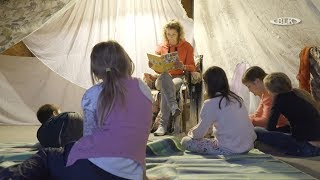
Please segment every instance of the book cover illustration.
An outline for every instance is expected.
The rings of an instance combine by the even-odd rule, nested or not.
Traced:
[[[179,61],[178,54],[177,52],[173,52],[171,53],[170,53],[162,55],[151,54],[147,53],[148,58],[151,63],[153,64],[151,68],[157,72],[161,73],[164,72],[174,69],[175,69],[174,63]]]

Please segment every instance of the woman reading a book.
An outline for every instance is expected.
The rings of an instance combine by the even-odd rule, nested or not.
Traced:
[[[156,88],[161,91],[160,117],[160,124],[158,128],[154,133],[154,135],[161,136],[166,134],[168,125],[171,115],[174,119],[180,115],[181,111],[178,106],[176,98],[176,93],[180,88],[183,82],[184,71],[195,71],[196,69],[194,59],[194,55],[193,48],[189,42],[184,39],[184,31],[182,26],[179,21],[175,20],[170,20],[163,28],[163,34],[164,42],[159,45],[156,50],[156,54],[161,55],[176,52],[178,53],[178,61],[174,63],[174,69],[162,72],[156,72],[161,75],[157,79],[155,83]],[[149,67],[152,68],[153,64],[149,61]]]

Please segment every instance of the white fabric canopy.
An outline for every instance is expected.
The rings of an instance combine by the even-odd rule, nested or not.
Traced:
[[[84,91],[84,89],[77,86],[66,80],[55,73],[34,57],[17,57],[0,55],[0,88],[1,92],[0,101],[0,124],[29,125],[40,124],[36,117],[36,112],[41,105],[49,103],[60,105],[62,111],[70,111],[81,112],[80,102]]]
[[[36,30],[42,27],[45,23],[49,23],[53,19],[63,13],[72,6],[74,5],[77,0],[52,0],[48,1],[40,0],[2,0],[0,3],[0,53],[11,47],[13,45],[19,42]]]
[[[140,77],[143,72],[154,73],[147,65],[147,52],[154,52],[157,44],[162,41],[162,27],[169,19],[178,19],[184,26],[186,33],[186,39],[193,44],[193,21],[188,18],[179,0],[60,0],[52,0],[47,4],[39,0],[32,0],[32,2],[24,2],[19,0],[19,5],[12,15],[10,8],[0,8],[5,12],[3,16],[11,14],[12,18],[2,19],[1,24],[11,27],[13,22],[9,19],[14,19],[19,26],[18,30],[10,32],[10,36],[4,36],[8,28],[1,28],[0,34],[1,50],[5,50],[13,42],[24,39],[24,43],[38,58],[28,58],[0,56],[0,91],[3,96],[0,99],[0,124],[17,124],[21,125],[38,124],[35,113],[42,104],[51,103],[60,105],[63,111],[72,111],[81,112],[80,104],[85,88],[91,87],[90,68],[90,58],[91,48],[99,41],[116,40],[122,44],[136,65],[134,76]],[[14,8],[15,0],[10,0],[5,3],[7,7]],[[30,35],[30,31],[36,31]],[[31,9],[32,13],[28,14]]]
[[[286,73],[295,81],[295,76],[297,73],[299,65],[299,53],[302,48],[308,45],[320,45],[320,1],[318,0],[254,0],[225,0],[221,1],[199,0],[195,5],[195,39],[199,54],[204,54],[205,58],[204,64],[206,68],[211,65],[217,65],[223,67],[231,78],[235,65],[245,60],[251,65],[258,65],[265,69],[267,72],[282,71]],[[269,21],[280,17],[294,17],[303,20],[299,24],[288,26],[279,26],[271,24]]]
[[[51,69],[68,80],[82,87],[87,88],[91,86],[90,71],[90,57],[91,49],[97,42],[110,40],[117,40],[126,50],[134,62],[136,67],[134,76],[140,77],[143,72],[153,72],[148,66],[146,53],[155,51],[155,46],[163,40],[161,34],[163,25],[170,19],[179,19],[184,26],[186,33],[186,38],[189,42],[193,43],[193,21],[186,16],[186,13],[179,0],[84,0],[80,0],[71,8],[61,16],[57,18],[26,38],[24,42],[33,53],[45,64]]]
[[[293,82],[294,86],[297,86],[296,76],[299,68],[299,52],[306,46],[320,45],[320,0],[212,0],[197,0],[194,9],[194,33],[195,41],[199,54],[204,54],[204,70],[213,65],[222,67],[226,72],[229,78],[233,77],[235,68],[238,63],[247,62],[250,66],[257,65],[263,68],[268,73],[278,71],[284,72],[290,77]],[[287,26],[282,26],[271,24],[270,21],[282,17],[290,17],[297,18],[302,21],[298,24]],[[238,87],[240,86],[233,84],[232,87]],[[241,80],[236,82],[241,84]],[[241,89],[240,93],[245,93]],[[238,74],[236,76],[240,76],[243,74]]]
[[[64,110],[80,111],[80,102],[84,89],[72,85],[70,81],[82,87],[87,88],[91,86],[89,71],[90,56],[91,48],[98,42],[113,39],[121,43],[132,58],[136,66],[135,76],[139,77],[144,72],[152,73],[147,64],[146,53],[154,51],[156,45],[162,41],[161,32],[163,24],[171,19],[179,19],[186,29],[186,38],[189,42],[193,43],[193,30],[198,53],[204,55],[204,70],[213,65],[219,66],[225,69],[233,88],[243,96],[250,111],[254,108],[251,103],[253,99],[245,87],[241,85],[240,78],[244,70],[237,69],[239,63],[246,62],[249,66],[256,65],[260,66],[268,72],[282,71],[289,75],[295,87],[297,83],[296,76],[299,66],[299,52],[304,46],[320,45],[320,0],[314,0],[212,0],[197,0],[194,4],[194,27],[192,20],[188,18],[179,0],[78,0],[76,4],[59,16],[49,15],[53,17],[41,28],[26,38],[24,42],[37,57],[54,72],[50,71],[35,59],[29,60],[12,59],[6,56],[1,56],[0,62],[1,94],[5,94],[0,101],[0,123],[25,124],[35,123],[35,111],[43,103],[56,103],[61,105]],[[299,24],[287,26],[278,26],[269,22],[281,17],[291,17],[301,19]],[[53,78],[55,72],[69,81],[57,76]]]

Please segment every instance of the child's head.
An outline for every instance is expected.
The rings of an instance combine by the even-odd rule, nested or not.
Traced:
[[[263,81],[266,88],[269,92],[270,94],[274,95],[288,92],[292,90],[292,86],[290,78],[285,74],[281,72],[274,72],[276,73],[272,73],[266,76]]]
[[[37,117],[41,124],[42,124],[49,120],[51,117],[56,116],[61,113],[60,110],[59,106],[52,104],[44,104],[46,105],[42,105],[38,110],[36,116],[37,114]]]
[[[134,64],[129,56],[120,44],[115,41],[109,41],[105,42],[101,42],[95,45],[92,50],[91,57],[91,72],[92,82],[95,83],[99,81],[97,80],[102,80],[102,90],[99,96],[97,112],[98,120],[97,125],[102,126],[106,117],[108,116],[115,102],[115,101],[119,101],[124,102],[125,98],[126,87],[124,85],[122,80],[129,78],[132,74],[134,70]]]
[[[206,70],[206,71],[203,75],[203,79],[205,83],[208,98],[213,98],[219,96],[221,97],[219,104],[219,108],[221,109],[221,102],[223,98],[226,98],[226,107],[231,101],[234,102],[230,99],[236,99],[234,100],[238,101],[240,107],[242,106],[242,102],[243,102],[242,98],[238,96],[238,95],[231,91],[229,86],[228,79],[226,74],[222,68],[215,66],[213,66]]]
[[[257,66],[253,66],[249,68],[248,68],[244,74],[242,78],[242,83],[253,82],[257,79],[261,80],[262,82],[264,78],[267,74],[261,67]]]
[[[211,66],[213,67],[208,68],[203,75],[203,78],[206,86],[206,90],[209,98],[211,98],[215,97],[217,92],[219,92],[223,94],[228,94],[229,92],[230,91],[227,77],[223,69],[219,67],[215,66]]]
[[[91,55],[91,74],[92,82],[95,83],[99,81],[97,80],[107,81],[119,79],[131,76],[134,70],[134,67],[131,59],[121,45],[115,41],[109,41],[105,42],[101,42],[95,45],[92,50]]]
[[[244,74],[242,78],[242,83],[246,86],[248,87],[249,91],[253,93],[255,95],[261,96],[265,89],[263,82],[264,77],[267,75],[263,69],[257,66],[253,66],[249,68],[248,68]]]

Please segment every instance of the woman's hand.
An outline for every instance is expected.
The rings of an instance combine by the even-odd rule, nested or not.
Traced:
[[[153,65],[153,62],[152,64],[149,60],[148,63],[148,65],[150,69]]]
[[[185,70],[185,66],[181,61],[177,61],[177,63],[176,61],[174,65],[176,69],[178,69]]]

